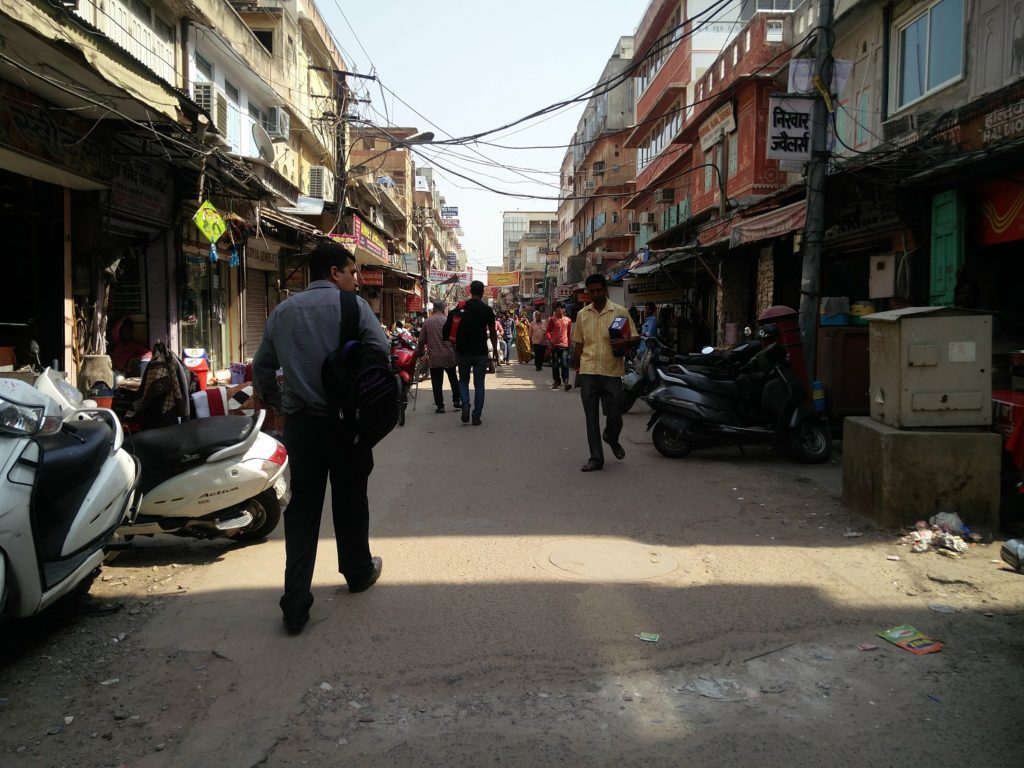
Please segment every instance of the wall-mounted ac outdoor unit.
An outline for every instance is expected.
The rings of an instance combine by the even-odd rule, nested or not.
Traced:
[[[596,186],[596,182],[593,180],[586,180],[584,183],[584,189],[589,190],[593,190]]]
[[[638,234],[640,231],[640,222],[629,222],[628,228],[629,233]]]
[[[226,134],[228,121],[228,103],[226,95],[221,87],[214,83],[204,82],[195,82],[193,86],[193,97],[197,105],[210,116],[214,128],[222,134]]]
[[[335,181],[333,173],[326,166],[311,166],[309,170],[309,197],[322,199],[326,202],[334,202],[335,198]]]
[[[675,190],[671,188],[663,188],[656,191],[656,201],[660,203],[673,203],[675,199]]]
[[[281,106],[268,108],[268,121],[266,127],[268,133],[271,138],[277,140],[288,141],[290,133],[290,114]]]
[[[656,224],[656,214],[653,212],[645,212],[641,214],[641,223],[651,225]]]
[[[882,123],[883,138],[887,142],[894,141],[908,134],[924,130],[934,122],[936,115],[935,111],[922,111],[893,118]]]

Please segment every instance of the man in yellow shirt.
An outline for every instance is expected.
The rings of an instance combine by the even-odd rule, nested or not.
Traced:
[[[607,442],[616,458],[622,460],[626,453],[618,441],[623,424],[621,412],[622,396],[622,377],[624,373],[624,354],[639,341],[634,324],[625,308],[608,300],[607,281],[602,274],[594,274],[586,279],[585,286],[592,300],[591,304],[580,310],[573,327],[574,363],[585,412],[590,458],[581,468],[585,473],[602,469],[604,461],[602,441]],[[610,328],[617,317],[627,330],[619,339],[611,339]],[[600,407],[606,415],[606,425],[603,435],[600,426]]]

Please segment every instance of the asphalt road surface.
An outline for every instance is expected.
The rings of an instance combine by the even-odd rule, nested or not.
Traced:
[[[587,451],[579,392],[552,391],[548,372],[514,364],[489,378],[482,426],[463,425],[456,414],[435,415],[428,387],[420,387],[420,404],[379,448],[371,484],[371,545],[385,564],[380,582],[364,594],[348,595],[338,571],[329,520],[325,515],[310,626],[298,638],[285,635],[277,605],[285,562],[281,529],[266,543],[242,548],[226,542],[145,541],[107,567],[92,591],[100,608],[119,609],[5,624],[0,679],[0,755],[5,766],[432,766],[525,765],[994,766],[1019,764],[1024,696],[1024,578],[998,566],[998,544],[977,546],[960,560],[911,554],[892,531],[879,531],[841,509],[839,464],[803,468],[764,449],[719,450],[672,462],[656,453],[645,431],[646,407],[626,416],[624,462],[609,456],[603,472],[580,473]],[[877,631],[907,623],[947,644],[940,652],[918,657],[881,640]]]

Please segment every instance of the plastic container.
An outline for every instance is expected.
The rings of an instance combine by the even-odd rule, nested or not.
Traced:
[[[188,357],[183,360],[186,367],[190,369],[197,377],[200,390],[206,391],[209,369],[208,364],[205,358],[194,358]]]
[[[825,411],[826,407],[825,393],[822,382],[818,381],[814,381],[812,384],[812,391],[813,403],[815,411],[820,413]]]
[[[873,303],[865,301],[855,302],[851,307],[851,319],[850,324],[857,326],[867,326],[869,322],[866,317],[876,312],[876,308]]]
[[[820,317],[820,326],[846,326],[850,324],[850,315],[843,313],[831,315],[821,314]]]

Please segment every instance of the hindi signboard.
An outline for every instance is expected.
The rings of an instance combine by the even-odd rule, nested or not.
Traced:
[[[449,218],[445,217],[447,218],[442,218],[442,224],[444,228],[449,229],[456,229],[460,227],[460,222],[458,218]]]
[[[430,269],[428,275],[429,282],[437,284],[459,284],[468,286],[472,280],[471,272],[461,272]]]
[[[512,272],[488,272],[487,277],[487,284],[490,286],[519,286],[519,271]]]
[[[807,161],[810,157],[810,127],[813,98],[782,96],[774,96],[769,98],[767,142],[766,158],[787,161]]]
[[[441,214],[442,218],[457,218],[459,215],[459,210],[457,206],[441,206]]]
[[[734,132],[736,127],[732,100],[716,111],[705,121],[699,126],[698,131],[701,147],[704,152],[708,152],[714,145],[723,140],[726,134]]]

